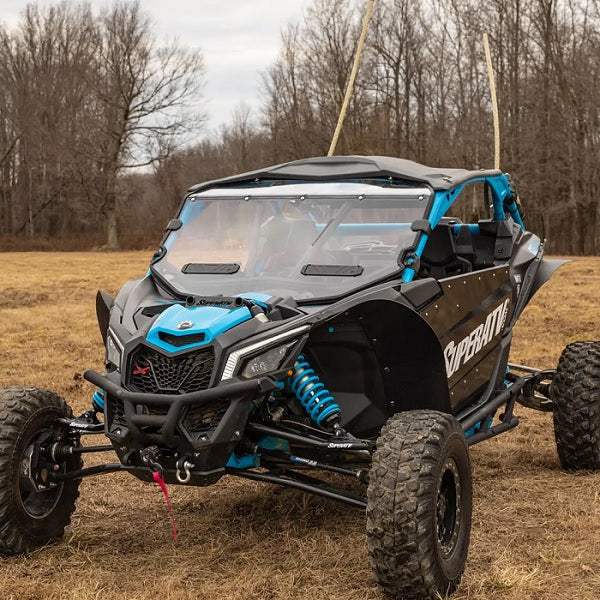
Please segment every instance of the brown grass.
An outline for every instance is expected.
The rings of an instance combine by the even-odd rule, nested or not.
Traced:
[[[262,484],[225,479],[213,487],[197,489],[170,486],[181,539],[173,543],[162,496],[156,486],[144,484],[125,474],[86,479],[81,486],[81,497],[71,525],[62,544],[38,550],[30,556],[0,559],[0,600],[177,599],[259,599],[292,598],[373,599],[381,597],[373,581],[365,549],[363,514],[335,503]],[[600,474],[561,472],[555,450],[550,415],[519,408],[520,428],[474,448],[475,506],[471,549],[467,570],[455,599],[596,599],[600,594]],[[92,388],[79,377],[85,368],[101,369],[103,353],[94,315],[94,297],[97,287],[114,293],[124,281],[146,271],[150,253],[0,253],[0,386],[28,384],[52,388],[65,396],[78,412],[88,408]],[[511,360],[541,367],[554,366],[564,344],[579,339],[599,339],[600,258],[579,258],[562,268],[527,308],[516,331]]]

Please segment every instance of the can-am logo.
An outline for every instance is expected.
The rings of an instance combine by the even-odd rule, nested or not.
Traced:
[[[448,379],[455,374],[459,369],[491,342],[494,337],[500,333],[504,324],[507,314],[510,300],[507,299],[487,315],[485,322],[476,327],[471,333],[466,336],[457,344],[451,340],[444,349],[444,355]]]

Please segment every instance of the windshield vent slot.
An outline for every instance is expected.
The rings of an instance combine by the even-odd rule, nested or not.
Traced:
[[[351,277],[360,276],[364,270],[362,266],[358,265],[329,265],[307,264],[302,267],[301,274],[307,276],[328,276]]]
[[[201,332],[202,333],[196,333],[185,335],[176,335],[170,334],[162,331],[158,331],[158,336],[161,340],[175,347],[180,347],[188,345],[193,344],[204,342],[205,338],[205,334]]]
[[[240,269],[240,264],[236,263],[187,263],[181,269],[184,274],[214,274],[225,275],[237,273]]]

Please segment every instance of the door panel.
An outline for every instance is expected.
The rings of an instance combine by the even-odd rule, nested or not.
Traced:
[[[429,323],[439,338],[444,354],[452,407],[456,408],[483,388],[492,374],[498,355],[498,346],[506,325],[506,318],[515,300],[507,266],[498,266],[492,268],[452,277],[439,281],[444,294],[420,312],[421,316]]]

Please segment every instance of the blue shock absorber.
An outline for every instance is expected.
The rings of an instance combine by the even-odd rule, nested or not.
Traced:
[[[332,425],[339,420],[341,409],[309,364],[305,359],[303,355],[299,355],[294,365],[294,372],[288,379],[288,384],[306,411],[316,424],[320,426],[324,425]]]
[[[94,392],[92,399],[92,408],[98,412],[104,412],[105,407],[104,394],[104,390],[100,388]]]

